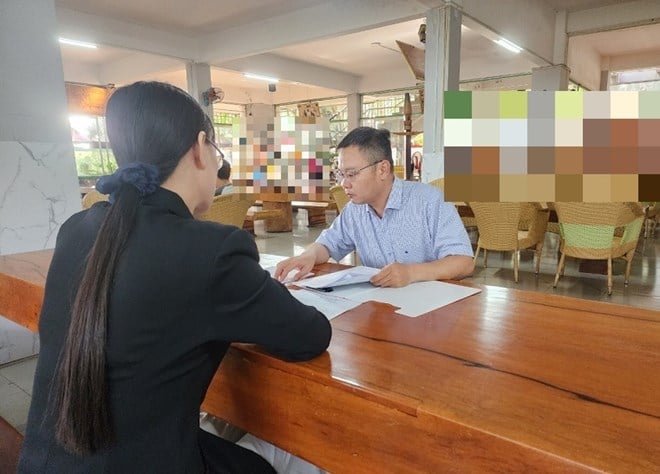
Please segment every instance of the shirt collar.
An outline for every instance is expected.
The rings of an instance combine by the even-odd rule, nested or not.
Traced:
[[[185,218],[193,218],[193,217],[183,200],[179,195],[171,191],[161,187],[158,187],[155,192],[143,198],[143,203],[146,205],[165,209],[178,216]]]
[[[401,179],[394,177],[393,185],[391,190],[386,204],[385,209],[391,208],[392,209],[399,209],[402,207],[403,193],[403,184]]]

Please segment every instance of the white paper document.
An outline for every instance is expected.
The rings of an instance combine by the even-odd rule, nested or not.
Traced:
[[[267,254],[260,254],[260,261],[259,263],[262,268],[269,272],[271,276],[274,276],[275,271],[276,267],[279,262],[290,257]],[[285,284],[293,282],[294,277],[298,272],[297,268],[288,273],[288,274],[281,283]],[[313,276],[311,272],[306,275],[306,277]]]
[[[481,292],[481,289],[437,281],[415,282],[405,287],[399,288],[376,288],[357,294],[352,298],[359,298],[363,301],[377,301],[390,304],[399,308],[395,313],[410,317],[417,317],[428,312]]]
[[[332,287],[331,291],[325,292],[321,290],[310,288],[299,290],[290,289],[291,293],[302,302],[316,307],[330,319],[364,302],[375,301],[389,304],[397,308],[396,313],[409,317],[417,317],[434,310],[481,292],[481,289],[438,281],[415,282],[402,288],[385,288],[375,287],[369,283],[361,283]]]
[[[311,288],[333,288],[346,285],[368,282],[372,276],[378,273],[380,269],[363,266],[357,266],[343,270],[326,274],[311,278],[300,280],[296,285]]]
[[[321,312],[330,320],[339,315],[349,310],[362,304],[362,301],[350,300],[333,294],[320,291],[302,288],[296,290],[289,288],[290,293],[298,300],[304,304],[316,307]]]
[[[276,266],[279,262],[290,257],[261,253],[259,256],[259,263],[261,267],[270,272],[270,268],[274,270]],[[271,274],[272,276],[272,271]]]

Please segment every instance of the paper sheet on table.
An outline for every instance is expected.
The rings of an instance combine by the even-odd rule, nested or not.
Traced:
[[[261,267],[267,270],[272,267],[274,271],[274,269],[279,262],[290,257],[277,255],[261,253],[259,256],[259,263]]]
[[[405,287],[399,288],[376,288],[361,295],[365,297],[369,297],[374,300],[390,304],[400,308],[396,313],[411,317],[417,317],[428,312],[481,292],[481,289],[469,287],[438,281],[415,282]]]
[[[333,291],[334,295],[361,302],[372,301],[387,303],[399,308],[396,313],[411,317],[416,317],[438,308],[442,307],[480,292],[479,288],[474,288],[438,281],[429,281],[425,282],[417,282],[401,288],[383,288],[361,285],[353,287],[340,288]]]
[[[355,307],[359,306],[362,302],[349,299],[334,295],[333,293],[325,293],[318,291],[308,290],[303,288],[295,290],[289,287],[290,293],[298,300],[304,304],[316,307],[321,312],[330,320],[339,315]]]
[[[268,254],[260,254],[260,261],[259,263],[262,268],[269,272],[271,276],[274,276],[275,269],[277,264],[281,261],[286,259],[290,257]],[[299,271],[294,269],[288,273],[288,274],[282,282],[284,284],[293,282],[293,278],[297,273]],[[307,277],[315,275],[311,272],[306,275]]]
[[[357,266],[343,270],[299,281],[296,285],[311,288],[333,288],[345,285],[368,282],[372,276],[378,273],[380,269],[363,266]]]

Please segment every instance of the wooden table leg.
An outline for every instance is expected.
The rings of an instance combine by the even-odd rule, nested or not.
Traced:
[[[326,209],[319,207],[311,207],[306,209],[308,214],[308,227],[325,226],[326,224],[326,217],[325,213]]]
[[[282,217],[266,219],[265,226],[265,230],[268,232],[292,232],[292,221],[293,219],[292,206],[291,202],[279,202],[263,201],[263,208],[265,210],[278,209],[283,211],[283,215]]]

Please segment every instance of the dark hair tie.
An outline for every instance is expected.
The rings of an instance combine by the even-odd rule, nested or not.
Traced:
[[[101,177],[96,184],[96,189],[103,194],[110,194],[109,201],[114,202],[116,193],[120,188],[123,183],[130,184],[136,188],[140,196],[143,197],[153,193],[158,187],[160,183],[159,178],[160,173],[157,167],[151,164],[140,162],[133,162],[120,167],[111,175]]]

